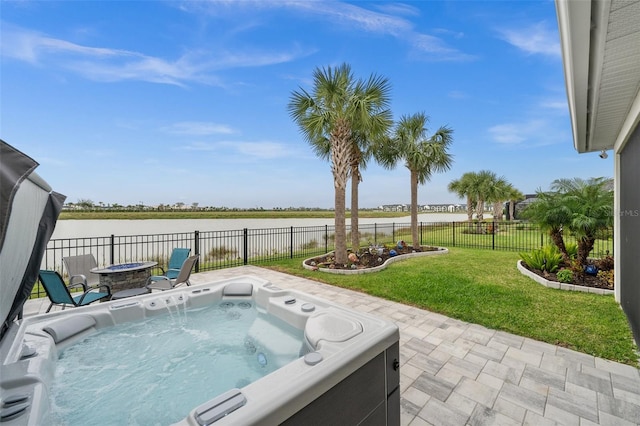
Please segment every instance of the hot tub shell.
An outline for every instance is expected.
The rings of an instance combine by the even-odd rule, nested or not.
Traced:
[[[8,425],[45,425],[51,413],[49,393],[58,354],[64,348],[91,335],[98,329],[163,314],[174,308],[195,308],[217,303],[226,299],[251,299],[258,308],[304,331],[307,350],[303,356],[268,375],[240,389],[232,389],[221,395],[211,395],[211,400],[194,408],[176,425],[193,426],[208,424],[220,425],[331,424],[400,424],[399,355],[399,331],[396,325],[368,314],[347,309],[329,301],[296,291],[282,289],[273,283],[256,276],[244,276],[147,295],[30,317],[17,322],[5,335],[0,346],[0,388],[2,401],[14,401],[3,409],[3,416],[13,410],[16,414],[3,421]]]

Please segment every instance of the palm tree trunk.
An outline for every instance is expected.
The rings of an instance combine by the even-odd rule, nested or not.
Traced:
[[[502,201],[495,201],[493,205],[493,217],[494,221],[501,221],[503,216],[503,205]]]
[[[589,253],[593,250],[594,242],[595,244],[595,239],[588,236],[577,239],[577,244],[578,248],[577,259],[580,265],[586,265],[587,263]]]
[[[347,265],[346,227],[345,202],[345,195],[346,191],[344,186],[335,185],[335,220],[334,224],[335,228],[335,260],[336,264]]]
[[[510,200],[509,203],[509,220],[514,220],[515,207],[515,203],[514,200]]]
[[[467,196],[467,207],[466,205],[467,211],[468,221],[470,225],[473,221],[473,208],[472,201],[470,196]]]
[[[570,260],[562,234],[562,231],[559,229],[551,229],[549,233],[552,240],[555,245],[559,250],[562,256],[564,261],[568,263]]]
[[[493,232],[496,233],[498,232],[498,221],[502,221],[503,211],[503,205],[502,201],[496,201],[493,205]]]
[[[335,203],[335,262],[343,265],[347,264],[346,212],[346,203],[345,199],[347,179],[349,174],[350,154],[349,138],[350,132],[349,127],[344,123],[338,122],[332,133],[331,143],[332,172],[334,177]]]
[[[412,245],[414,250],[418,249],[420,246],[419,234],[418,229],[418,204],[417,200],[418,196],[418,173],[412,169],[410,174],[411,178],[411,190],[411,223]]]
[[[358,251],[360,247],[359,219],[358,208],[359,210],[358,195],[358,186],[360,181],[359,177],[359,173],[356,168],[355,173],[352,167],[351,186],[351,242],[353,251]]]
[[[477,224],[477,232],[481,232],[484,233],[483,227],[484,211],[484,200],[480,199],[481,200],[478,200],[476,208],[477,210],[476,214],[478,223]]]

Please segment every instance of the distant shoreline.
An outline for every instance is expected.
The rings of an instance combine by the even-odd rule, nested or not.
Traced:
[[[334,218],[334,210],[242,210],[235,211],[227,210],[225,211],[64,211],[59,215],[59,220],[135,220],[158,219],[267,219],[294,218],[298,219],[325,218]],[[410,212],[391,212],[375,210],[364,210],[359,212],[359,218],[406,218],[410,217]],[[347,218],[350,218],[350,212],[347,212]]]

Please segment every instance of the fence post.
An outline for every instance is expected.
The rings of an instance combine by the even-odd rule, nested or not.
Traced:
[[[377,223],[374,223],[374,245],[377,246]]]
[[[324,253],[328,253],[328,225],[325,224],[325,239],[324,237],[325,243],[325,248]]]
[[[493,223],[492,234],[492,250],[495,250],[495,241],[496,227],[496,223],[494,219]]]
[[[115,264],[115,259],[114,261],[115,255],[114,256],[115,251],[114,247],[115,245],[115,238],[114,234],[111,234],[110,239],[110,263],[111,265]]]
[[[455,247],[455,239],[456,241],[455,234],[455,221],[453,221],[452,224],[452,246]]]
[[[243,228],[243,238],[244,242],[243,247],[244,245],[243,252],[243,264],[246,265],[248,264],[248,230],[247,228]]]
[[[194,231],[194,250],[196,255],[200,255],[200,244],[199,231],[195,230],[197,231]],[[197,261],[195,265],[195,272],[198,273],[200,269],[200,261]]]
[[[396,241],[395,234],[395,222],[392,222],[392,242],[395,242]]]
[[[293,226],[291,226],[290,229],[290,258],[293,259],[294,255],[293,244],[294,246],[294,239],[293,230]]]
[[[421,220],[419,227],[420,232],[419,243],[420,247],[422,247],[423,243],[423,223]]]

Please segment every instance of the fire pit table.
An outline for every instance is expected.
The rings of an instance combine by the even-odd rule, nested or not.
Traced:
[[[101,268],[93,268],[89,272],[100,275],[100,285],[106,284],[110,286],[113,293],[123,290],[143,288],[151,274],[151,269],[156,266],[159,262],[151,261],[136,262],[116,264]]]

